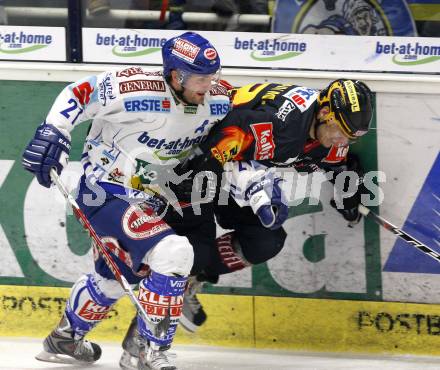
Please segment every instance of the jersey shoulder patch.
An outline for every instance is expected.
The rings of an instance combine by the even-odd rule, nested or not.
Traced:
[[[316,100],[318,96],[319,91],[318,90],[300,86],[296,86],[283,94],[283,98],[284,97],[294,103],[297,108],[302,112],[306,111]]]
[[[216,84],[218,85],[214,85],[209,92],[209,95],[212,96],[216,96],[220,95],[228,97],[228,89],[220,84]]]
[[[223,118],[231,109],[231,106],[228,95],[220,94],[216,95],[218,94],[212,95],[210,91],[210,93],[205,95],[205,100],[206,98],[205,104],[209,109],[209,114],[212,116],[220,116],[219,119]]]

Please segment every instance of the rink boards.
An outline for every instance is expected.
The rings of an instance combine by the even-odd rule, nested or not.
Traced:
[[[386,352],[394,353],[437,354],[440,320],[437,314],[440,297],[440,264],[406,245],[368,220],[363,220],[353,230],[330,206],[331,186],[321,192],[322,198],[314,204],[291,205],[285,227],[288,235],[284,249],[267,263],[223,276],[219,284],[205,287],[202,300],[210,319],[197,335],[186,335],[180,331],[178,341],[187,343],[319,351]],[[54,98],[66,83],[43,81],[49,77],[40,74],[34,78],[41,81],[20,81],[21,70],[15,75],[8,69],[8,76],[0,85],[3,132],[7,135],[0,135],[0,335],[43,337],[53,328],[63,311],[68,288],[82,273],[88,273],[93,267],[89,240],[65,205],[64,200],[57,190],[42,188],[20,165],[21,154],[36,125],[43,120]],[[382,80],[393,76],[384,75],[379,78],[364,75],[358,78],[366,80],[376,92],[376,126],[354,149],[359,152],[366,169],[383,171],[388,179],[380,185],[385,198],[377,211],[382,215],[435,249],[440,247],[440,158],[439,154],[440,130],[440,112],[438,108],[439,81],[422,84],[412,80],[393,83]],[[246,75],[239,71],[225,78],[238,85],[257,81],[266,82],[270,73],[274,75],[270,80],[296,83],[312,87],[321,87],[336,75],[305,77],[301,71],[294,77],[274,76],[280,72],[267,70]],[[98,327],[95,335],[104,340],[121,340],[133,312],[131,304],[124,302],[111,313],[112,318]],[[63,180],[74,187],[79,174],[82,143],[87,128],[86,124],[73,133],[71,162],[63,173]],[[66,76],[65,66],[62,71],[52,67],[50,76]],[[69,80],[78,78],[76,71],[68,71]]]
[[[201,301],[209,315],[207,323],[195,334],[187,334],[182,329],[178,330],[177,343],[184,344],[203,344],[238,347],[298,350],[305,351],[376,353],[440,355],[440,305],[376,302],[279,297],[208,295],[200,295]],[[0,332],[2,336],[37,337],[42,338],[55,327],[62,313],[69,289],[64,288],[0,286]],[[134,312],[133,307],[127,298],[123,298],[112,310],[108,318],[99,325],[90,337],[100,341],[121,341]]]

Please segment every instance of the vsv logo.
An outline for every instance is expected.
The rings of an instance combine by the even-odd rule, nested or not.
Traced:
[[[402,229],[406,231],[416,238],[438,252],[440,252],[440,153],[436,159],[433,166],[428,175]],[[403,240],[397,239],[384,267],[384,271],[440,274],[440,266],[438,262],[414,248],[410,246]]]

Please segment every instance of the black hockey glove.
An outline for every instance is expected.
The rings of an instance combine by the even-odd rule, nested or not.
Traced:
[[[201,200],[212,201],[216,193],[216,181],[215,174],[211,171],[199,171],[201,172],[191,171],[191,174],[184,180],[178,184],[172,183],[169,184],[170,189],[172,190],[177,198],[181,202],[188,203],[197,202]]]
[[[191,196],[194,177],[193,179],[192,173],[189,177],[178,184],[173,183],[169,183],[169,187],[174,193],[177,198],[180,202],[190,203],[191,201]]]
[[[359,159],[355,154],[350,154],[347,156],[347,160],[345,164],[339,166],[339,170],[338,172],[338,168],[332,169],[337,173],[341,171],[353,171],[358,175],[357,188],[356,192],[351,196],[347,198],[343,198],[342,207],[338,208],[336,203],[334,199],[330,200],[330,205],[338,211],[348,222],[347,226],[352,228],[355,225],[359,223],[362,216],[358,210],[358,206],[361,201],[361,194],[365,194],[366,190],[363,183],[363,170],[360,163]],[[347,181],[344,185],[343,191],[346,191],[349,184]]]
[[[358,206],[359,202],[355,207],[347,208],[338,208],[334,199],[330,200],[330,205],[338,211],[344,218],[346,220],[349,222],[347,226],[351,228],[355,225],[359,223],[362,216],[358,210]]]

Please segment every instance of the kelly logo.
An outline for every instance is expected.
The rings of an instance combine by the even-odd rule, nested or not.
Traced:
[[[254,159],[259,160],[264,160],[269,159],[274,157],[275,144],[273,138],[273,128],[272,123],[266,122],[264,123],[251,124],[251,128],[253,132],[254,137],[256,141],[256,146],[254,155]]]

